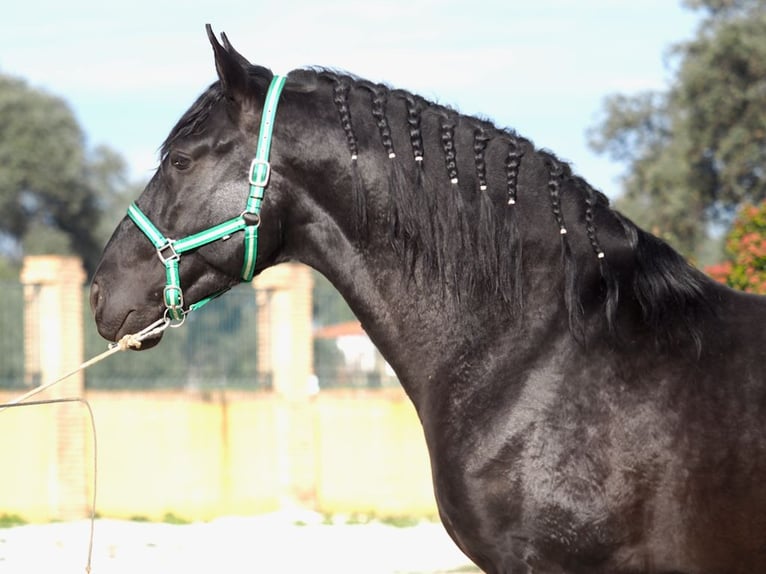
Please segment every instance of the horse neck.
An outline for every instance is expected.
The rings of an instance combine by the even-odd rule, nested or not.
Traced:
[[[493,349],[532,349],[531,342],[566,335],[566,315],[560,302],[563,282],[557,232],[550,235],[552,241],[539,253],[536,241],[528,244],[528,262],[522,270],[510,253],[502,265],[509,284],[497,280],[498,268],[480,257],[484,245],[471,233],[464,237],[444,224],[438,242],[424,234],[435,233],[432,222],[443,224],[458,213],[450,209],[429,223],[423,220],[419,238],[404,230],[418,225],[411,212],[402,212],[403,201],[392,194],[442,194],[443,190],[421,183],[413,165],[409,171],[386,156],[361,155],[353,161],[347,153],[329,154],[319,164],[306,168],[301,180],[308,182],[302,201],[291,202],[290,213],[302,223],[290,242],[286,256],[312,266],[328,278],[345,299],[377,347],[394,370],[418,409],[434,386],[434,378],[449,376],[450,366],[466,362],[467,357],[480,362],[483,353],[491,353]],[[524,304],[516,298],[516,292],[526,291]],[[398,179],[399,189],[392,189],[392,180]],[[524,287],[517,290],[515,281],[524,282]],[[527,226],[523,223],[517,233],[523,233]],[[325,149],[338,147],[331,143]]]
[[[411,265],[389,242],[373,241],[361,247],[330,220],[320,226],[312,226],[301,240],[303,247],[297,258],[322,272],[343,296],[373,342],[393,368],[406,391],[419,411],[434,393],[449,393],[458,385],[465,392],[481,380],[470,375],[473,368],[481,372],[491,356],[523,362],[560,338],[570,339],[566,308],[562,303],[563,279],[559,270],[560,261],[555,256],[550,269],[537,265],[525,274],[525,290],[528,294],[523,305],[518,306],[498,292],[483,290],[480,285],[457,295],[450,285],[445,286],[421,258]],[[370,235],[386,237],[383,226],[369,229]]]

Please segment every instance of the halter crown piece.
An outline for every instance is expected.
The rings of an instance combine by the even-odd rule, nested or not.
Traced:
[[[241,276],[244,281],[250,282],[254,275],[257,252],[258,231],[261,206],[271,173],[269,158],[274,122],[280,95],[286,81],[286,76],[275,75],[272,80],[268,89],[262,115],[256,152],[248,173],[250,188],[245,209],[240,215],[209,228],[181,239],[174,240],[165,237],[134,202],[128,208],[128,216],[147,237],[157,250],[157,254],[166,271],[166,283],[163,294],[166,318],[170,320],[182,322],[187,312],[201,307],[224,292],[218,292],[193,304],[185,311],[178,264],[181,255],[218,240],[230,237],[234,233],[243,230],[245,251]]]

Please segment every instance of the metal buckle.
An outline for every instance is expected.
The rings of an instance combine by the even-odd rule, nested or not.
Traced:
[[[165,264],[170,261],[176,261],[180,260],[180,255],[176,251],[172,240],[168,239],[165,244],[157,248],[157,254],[161,262]],[[168,256],[164,256],[166,251],[170,251],[169,252]]]
[[[250,184],[257,187],[267,187],[270,178],[271,170],[269,161],[256,159],[252,160],[248,177]],[[256,168],[261,165],[266,166],[266,171],[260,180],[256,181],[254,178],[256,174]]]
[[[184,301],[183,293],[181,287],[173,285],[166,285],[163,290],[163,300],[165,304],[168,309],[179,310],[183,313],[183,309]],[[167,294],[171,291],[177,291],[178,295],[179,303],[175,305],[168,305],[168,299]]]

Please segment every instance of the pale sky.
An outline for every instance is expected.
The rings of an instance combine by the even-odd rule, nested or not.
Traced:
[[[3,12],[0,22],[0,72],[17,76],[68,101],[87,136],[88,145],[107,144],[127,158],[134,178],[148,179],[156,167],[158,147],[181,114],[215,78],[212,55],[203,26],[209,21],[217,32],[225,31],[236,48],[250,60],[281,74],[306,64],[330,67],[412,91],[465,112],[489,118],[500,126],[509,127],[574,164],[575,171],[613,198],[620,193],[617,177],[624,168],[588,150],[585,132],[597,119],[605,96],[615,92],[631,94],[648,89],[664,89],[671,75],[665,58],[672,44],[692,38],[699,15],[681,8],[679,0],[361,0],[220,0],[210,3],[173,0],[134,0],[115,4],[101,0],[22,0]]]

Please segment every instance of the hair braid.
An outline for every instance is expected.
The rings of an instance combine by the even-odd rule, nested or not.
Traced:
[[[351,159],[356,160],[358,156],[358,145],[356,136],[353,129],[350,111],[348,104],[348,98],[350,87],[347,83],[340,78],[336,77],[333,80],[333,101],[337,109],[342,127],[346,136],[348,148],[351,154]]]
[[[505,159],[505,168],[507,197],[506,204],[512,207],[507,210],[504,220],[505,226],[505,234],[509,239],[511,260],[500,259],[502,271],[501,276],[501,292],[505,294],[506,301],[513,304],[510,308],[520,309],[523,301],[522,262],[522,243],[519,228],[519,217],[515,205],[517,201],[519,172],[523,153],[518,139],[511,135],[506,141],[508,149]]]
[[[491,138],[487,136],[485,130],[481,127],[477,127],[474,132],[474,137],[473,146],[477,177],[480,191],[487,191],[487,186],[486,167],[485,154],[487,146]]]
[[[455,124],[449,120],[449,118],[444,117],[440,127],[441,129],[441,141],[444,152],[447,174],[452,184],[458,184],[458,173],[454,140]]]
[[[439,235],[438,216],[438,200],[435,193],[417,194],[423,191],[425,174],[424,157],[424,143],[422,131],[422,113],[428,106],[426,101],[403,90],[396,90],[391,92],[391,96],[400,99],[405,111],[405,118],[413,157],[415,164],[415,188],[406,194],[408,199],[405,206],[408,211],[409,218],[418,223],[412,226],[411,234],[419,238],[423,236],[437,239]],[[439,262],[438,250],[420,249],[419,253],[423,259],[425,268],[432,278],[438,276]]]
[[[597,257],[600,275],[605,289],[605,312],[608,328],[613,336],[617,336],[616,327],[616,315],[619,299],[619,284],[616,277],[606,259],[605,254],[598,239],[595,222],[594,209],[596,202],[596,191],[583,180],[578,179],[579,188],[584,191],[586,209],[585,213],[586,233],[592,248]]]
[[[561,204],[561,184],[568,172],[567,168],[550,155],[546,155],[544,160],[549,170],[548,188],[553,216],[559,228],[565,280],[565,304],[568,311],[570,328],[573,335],[580,340],[584,340],[583,309],[578,294],[577,288],[579,281],[576,265],[567,236],[567,230]]]
[[[521,162],[523,154],[520,149],[519,141],[515,138],[510,138],[508,141],[509,148],[505,162],[507,190],[507,201],[508,205],[513,205],[517,202],[518,184],[518,180]]]
[[[567,232],[561,207],[561,200],[560,196],[561,190],[561,180],[565,173],[564,168],[557,160],[549,156],[544,160],[549,169],[549,179],[547,184],[552,211],[554,218],[562,236],[567,234]]]
[[[485,155],[488,144],[491,139],[482,126],[476,126],[473,133],[473,149],[479,190],[478,199],[478,224],[475,231],[476,243],[476,255],[482,270],[482,280],[487,288],[497,293],[501,290],[502,286],[499,275],[498,228],[496,224],[495,207],[487,186],[487,169]]]
[[[453,185],[443,191],[445,195],[443,199],[446,206],[444,226],[442,239],[445,246],[445,253],[459,253],[464,252],[473,244],[472,235],[475,227],[468,225],[467,207],[461,190],[459,186],[455,138],[456,123],[444,110],[439,110],[440,124],[440,138],[444,155],[447,176]],[[450,270],[452,277],[447,280],[459,284],[467,284],[466,291],[473,290],[473,278],[467,271],[465,266],[456,261],[450,261]],[[449,261],[448,256],[444,261]]]
[[[407,121],[411,145],[414,159],[422,169],[422,163],[424,159],[424,146],[421,125],[421,115],[425,107],[424,103],[422,99],[405,92],[396,93],[404,99],[407,113]]]
[[[388,95],[388,91],[384,86],[378,85],[373,87],[371,91],[372,103],[372,114],[378,128],[385,151],[390,159],[394,159],[396,156],[394,149],[390,127],[386,115],[386,110]]]
[[[603,259],[605,255],[598,240],[594,220],[594,206],[595,196],[593,188],[580,178],[576,178],[577,185],[584,193],[586,209],[585,212],[585,227],[587,237],[592,248],[598,259]]]
[[[348,99],[351,86],[345,78],[332,74],[326,74],[323,76],[327,78],[333,83],[333,102],[336,107],[342,128],[345,134],[352,164],[351,170],[352,184],[352,192],[355,199],[357,234],[362,242],[367,240],[367,206],[366,195],[358,168],[357,163],[359,151],[357,138],[354,131]]]

